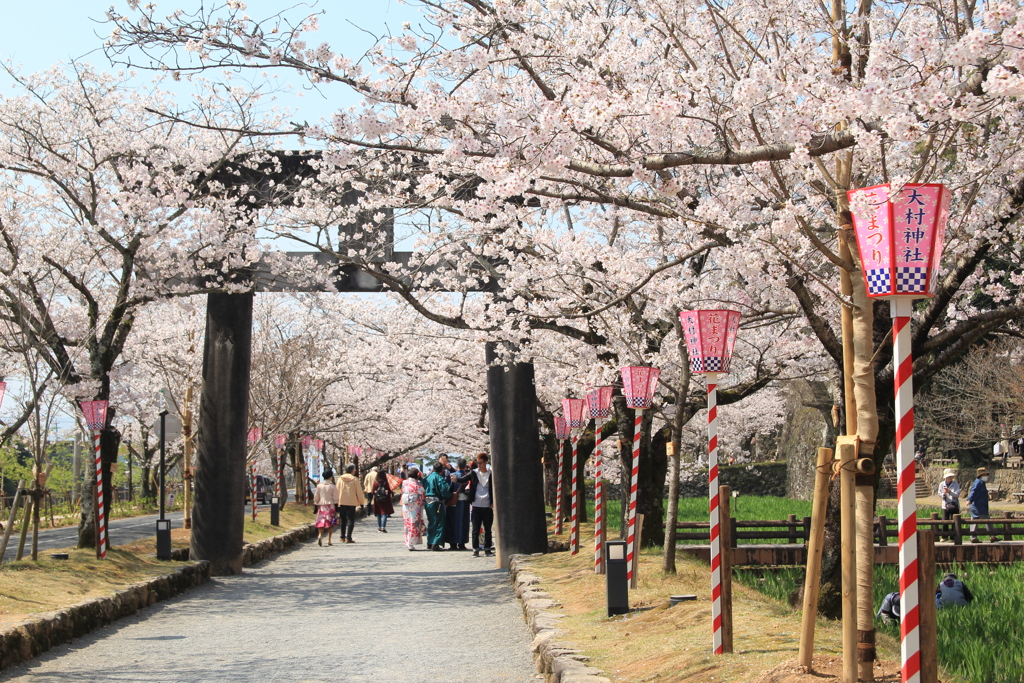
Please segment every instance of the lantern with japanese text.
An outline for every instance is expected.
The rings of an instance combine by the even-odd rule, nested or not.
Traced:
[[[914,459],[913,360],[911,350],[911,320],[913,299],[933,297],[936,292],[948,218],[950,193],[942,184],[907,184],[900,188],[883,185],[848,191],[855,234],[868,298],[889,298],[893,328],[897,460],[898,534],[901,614],[916,615],[919,609],[918,557],[916,489],[916,467]],[[907,619],[901,629],[901,662],[904,681],[912,679],[920,671],[921,649],[919,625]]]
[[[555,435],[558,442],[556,485],[555,516],[555,527],[554,534],[559,536],[562,532],[563,522],[562,509],[564,466],[564,453],[565,441],[570,437],[571,433],[568,419],[564,417],[559,416],[554,418]]]
[[[95,503],[95,530],[97,559],[105,559],[107,548],[106,520],[101,451],[101,431],[106,425],[108,406],[108,401],[104,400],[81,401],[81,408],[85,421],[93,436],[94,456],[96,486]]]
[[[874,298],[906,297],[921,298],[934,296],[937,284],[937,273],[944,246],[950,194],[942,184],[907,184],[895,193],[888,184],[848,191],[857,243],[868,296]]]
[[[692,372],[704,374],[706,379],[708,412],[707,416],[710,544],[712,599],[713,648],[714,654],[723,654],[726,650],[722,627],[724,610],[728,619],[732,606],[723,603],[722,594],[721,550],[720,535],[721,530],[718,459],[717,414],[717,386],[719,375],[729,372],[741,314],[731,310],[691,310],[680,313],[681,328],[687,347]]]
[[[692,310],[680,313],[680,321],[690,360],[691,370],[696,373],[730,373],[731,361],[740,319],[740,312],[728,310]]]
[[[594,518],[595,528],[595,573],[604,574],[604,554],[603,550],[605,538],[604,511],[603,464],[602,443],[602,432],[604,424],[611,415],[611,403],[614,387],[610,386],[599,386],[591,389],[587,395],[589,417],[595,420],[594,472],[595,476],[594,492],[595,504]]]
[[[579,548],[578,490],[578,445],[580,430],[584,429],[588,421],[584,419],[587,403],[586,399],[580,399],[564,398],[562,402],[563,413],[572,432],[572,442],[570,500],[570,555],[578,554]]]
[[[636,520],[636,505],[638,485],[640,446],[642,430],[642,411],[651,407],[660,372],[657,368],[642,366],[627,366],[620,369],[623,382],[623,391],[627,407],[635,408],[634,433],[632,455],[630,493],[627,520],[627,576],[631,588],[635,588],[637,584],[634,565]]]
[[[262,438],[262,429],[258,427],[252,427],[248,432],[247,437],[249,445],[254,445],[258,443]]]

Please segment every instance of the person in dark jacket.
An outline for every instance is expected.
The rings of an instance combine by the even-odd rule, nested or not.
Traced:
[[[939,583],[937,590],[938,598],[936,607],[940,608],[952,605],[966,606],[975,598],[964,582],[959,579],[954,573],[946,573]]]
[[[977,478],[972,484],[968,496],[969,508],[972,518],[990,518],[989,503],[989,494],[987,488],[987,483],[989,479],[989,472],[985,467],[977,468]],[[978,543],[979,539],[976,533],[978,524],[971,524],[970,530],[972,543]],[[986,524],[988,533],[992,535],[990,541],[996,543],[999,539],[995,536],[994,527],[990,522]]]
[[[478,557],[481,550],[488,556],[493,555],[492,539],[493,511],[493,504],[491,472],[489,468],[489,458],[486,454],[482,453],[477,456],[477,468],[470,473],[467,493],[472,506],[471,513],[471,534],[470,539],[473,546],[473,556]],[[480,533],[482,529],[484,533],[484,541],[480,543]]]
[[[883,623],[894,624],[900,622],[900,594],[897,592],[891,592],[885,596],[876,616],[882,619]]]
[[[453,536],[448,539],[452,550],[467,550],[466,544],[469,540],[470,514],[471,502],[468,491],[470,477],[472,472],[469,467],[465,458],[459,458],[457,462],[458,469],[452,476],[452,489],[457,495],[457,504],[453,507],[449,507],[446,512],[453,515],[454,519],[451,527]]]
[[[371,488],[373,510],[378,522],[378,532],[383,533],[387,533],[386,525],[389,516],[394,514],[394,510],[392,498],[393,492],[389,484],[386,471],[379,470]]]
[[[427,516],[428,523],[427,530],[428,549],[439,551],[444,550],[445,514],[445,501],[451,496],[451,483],[443,464],[439,462],[434,464],[432,473],[427,477],[424,484]]]

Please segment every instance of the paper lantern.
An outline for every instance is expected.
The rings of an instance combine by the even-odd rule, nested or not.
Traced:
[[[627,406],[632,408],[647,409],[651,407],[653,398],[660,373],[660,369],[644,366],[629,366],[621,368],[623,382],[623,392],[625,396]]]
[[[322,454],[324,444],[324,440],[322,439],[317,439],[314,441],[314,445],[317,452],[321,452]]]
[[[580,429],[585,428],[586,424],[584,417],[586,403],[586,399],[576,399],[566,398],[561,401],[563,414],[567,421],[570,429]]]
[[[307,435],[302,438],[301,443],[303,449],[308,449],[311,447],[313,440],[313,436]]]
[[[936,274],[944,246],[950,194],[942,184],[907,184],[895,194],[888,184],[848,191],[856,238],[868,296],[874,298],[898,297],[923,298],[934,296],[937,283]]]
[[[108,401],[102,400],[96,400],[92,401],[82,401],[81,406],[86,423],[90,430],[102,430],[105,426],[108,407]]]
[[[728,310],[692,310],[680,312],[680,322],[690,358],[691,370],[696,373],[729,373],[731,365],[731,361],[740,319],[740,312]]]
[[[607,419],[611,413],[611,402],[614,388],[611,386],[599,386],[591,389],[588,393],[587,397],[589,417],[595,419]]]
[[[252,427],[248,432],[248,443],[251,445],[255,444],[261,440],[262,436],[262,429],[258,427]]]
[[[280,434],[275,436],[275,446],[279,448],[283,448],[286,444],[287,439],[287,435]]]
[[[567,420],[563,417],[554,417],[555,428],[555,432],[557,440],[564,440],[570,438],[570,428]]]
[[[2,404],[3,399],[6,389],[7,384],[3,381],[0,381],[0,404]]]

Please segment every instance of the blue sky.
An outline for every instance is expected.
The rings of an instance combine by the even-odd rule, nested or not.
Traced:
[[[1,0],[2,14],[0,21],[0,59],[9,60],[27,72],[43,70],[61,61],[76,59],[89,62],[104,69],[115,70],[107,61],[100,48],[110,29],[103,21],[108,8],[112,5],[120,12],[128,13],[127,2],[120,0]],[[247,0],[248,14],[256,20],[287,10],[286,15],[297,19],[321,10],[327,11],[320,19],[320,31],[307,37],[311,43],[328,42],[334,50],[352,58],[362,55],[374,42],[367,32],[377,35],[400,32],[403,21],[416,21],[418,10],[397,0],[330,0],[326,2],[301,4],[279,0]],[[296,119],[312,121],[329,114],[338,108],[357,104],[344,87],[332,86],[320,93],[308,90],[300,97],[282,97],[281,104],[296,110]],[[158,14],[166,15],[178,7],[189,12],[199,5],[198,0],[167,0],[158,4]],[[295,86],[301,86],[301,79],[292,79]],[[281,79],[291,75],[281,71]],[[149,79],[144,72],[139,78]]]

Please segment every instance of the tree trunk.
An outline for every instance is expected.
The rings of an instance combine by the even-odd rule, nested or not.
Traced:
[[[667,462],[664,446],[664,436],[660,442],[660,452],[657,457],[653,457],[651,427],[654,411],[646,410],[642,414],[637,495],[637,514],[645,515],[641,541],[646,546],[664,544],[664,512],[663,499]],[[628,509],[631,484],[633,431],[635,411],[626,407],[624,397],[618,395],[612,400],[617,424],[623,427],[620,431],[619,452],[622,474],[621,498],[622,502],[621,527],[621,536],[624,540],[627,535]]]
[[[242,573],[242,565],[248,412],[253,294],[231,294],[211,293],[208,297],[203,369],[203,384],[200,406],[191,543],[191,557],[195,560],[210,560],[212,574],[216,576]]]
[[[677,534],[676,523],[678,515],[679,484],[680,472],[680,445],[678,432],[674,432],[673,437],[674,454],[669,456],[668,489],[668,495],[665,526],[665,538],[663,552],[663,571],[670,574],[676,574],[676,565],[675,561],[676,553]]]

